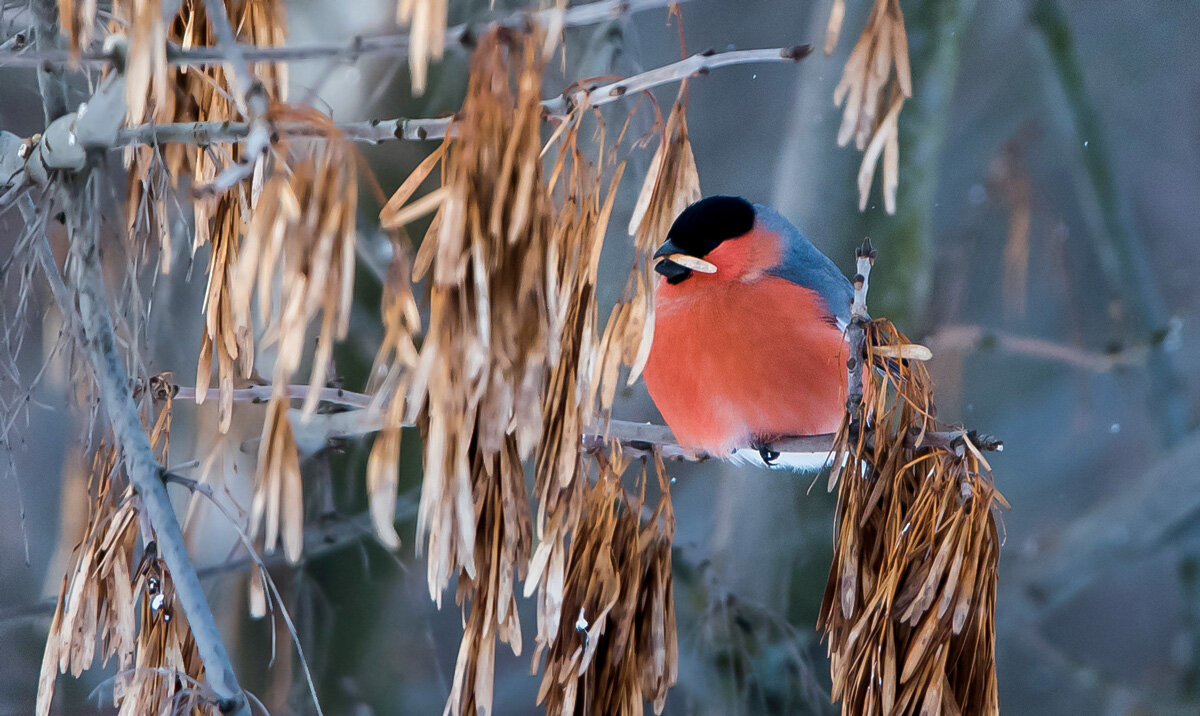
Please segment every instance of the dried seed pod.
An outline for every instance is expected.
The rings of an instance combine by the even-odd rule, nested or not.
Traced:
[[[127,59],[127,113],[129,124],[228,121],[239,118],[224,68],[218,65],[201,68],[167,66],[165,52],[167,39],[185,48],[213,46],[217,43],[202,0],[183,0],[175,18],[163,27],[160,0],[121,0],[113,5],[113,31],[131,31],[130,55]],[[221,392],[219,407],[221,432],[229,429],[234,381],[250,377],[254,363],[253,324],[235,322],[228,292],[232,290],[230,267],[236,262],[246,226],[246,218],[262,185],[262,161],[253,177],[221,195],[197,198],[192,203],[194,230],[193,252],[211,244],[205,300],[205,327],[197,370],[197,402],[204,402],[214,360]],[[124,159],[130,175],[125,209],[130,236],[146,238],[146,243],[134,249],[147,259],[150,243],[157,243],[163,272],[170,272],[173,252],[168,211],[169,195],[188,177],[194,186],[212,181],[228,163],[240,161],[240,147],[195,146],[179,143],[160,147],[140,146],[126,148]],[[284,4],[279,0],[223,0],[239,41],[261,46],[281,45],[287,37]],[[287,81],[285,64],[258,63],[250,67],[273,103],[285,100]]]
[[[833,678],[833,698],[842,700],[843,713],[998,713],[995,666],[994,615],[999,544],[994,508],[1007,505],[992,482],[987,462],[966,443],[962,449],[913,449],[909,436],[937,429],[928,374],[922,362],[892,360],[886,372],[865,372],[862,406],[855,422],[847,421],[838,434],[830,483],[839,489],[835,552],[819,623],[827,638]],[[868,366],[914,348],[889,322],[878,320],[865,324]]]
[[[853,137],[856,148],[864,153],[858,177],[860,211],[865,209],[872,181],[881,155],[883,159],[883,194],[885,210],[890,214],[895,213],[899,161],[898,118],[905,99],[912,96],[912,84],[906,32],[899,0],[875,0],[862,34],[847,60],[842,77],[834,92],[835,105],[844,105],[843,116],[837,139],[838,146],[845,146]],[[844,13],[844,5],[840,0],[832,8],[825,52],[832,52]]]
[[[93,453],[88,490],[90,499],[88,520],[84,535],[72,552],[71,566],[64,580],[48,635],[38,687],[36,714],[46,716],[50,711],[57,672],[80,674],[95,664],[95,650],[98,641],[102,665],[116,657],[118,671],[113,690],[114,702],[122,713],[155,713],[178,708],[182,713],[206,701],[208,691],[203,687],[203,667],[182,612],[174,609],[170,578],[151,541],[142,555],[140,567],[132,568],[137,537],[137,500],[119,461],[116,448],[102,441]],[[155,390],[165,377],[157,376],[150,382],[158,414],[143,413],[144,422],[151,424],[150,442],[159,458],[165,461],[171,418],[171,392]],[[140,621],[134,614],[140,608]]]
[[[259,322],[264,326],[263,346],[275,346],[276,354],[272,375],[274,391],[261,439],[251,529],[255,536],[266,520],[266,550],[273,550],[278,536],[282,534],[286,557],[293,562],[299,560],[302,543],[303,509],[299,465],[288,409],[290,403],[286,390],[299,366],[310,324],[320,314],[316,348],[309,379],[309,390],[300,412],[300,420],[312,414],[328,378],[334,343],[345,336],[349,324],[355,263],[356,217],[358,194],[354,149],[338,135],[328,118],[314,110],[275,105],[271,117],[310,122],[325,134],[323,140],[290,142],[279,148],[285,163],[274,164],[264,184],[242,246],[230,270],[229,313],[235,326],[251,326],[252,303],[256,304]]]
[[[604,455],[597,458],[600,469],[596,483],[586,489],[582,515],[571,539],[562,604],[563,618],[547,651],[538,702],[545,702],[547,713],[566,716],[577,713],[642,714],[646,700],[653,703],[656,714],[662,710],[668,688],[676,681],[678,664],[670,548],[675,526],[668,482],[660,460],[655,465],[660,493],[659,503],[648,522],[640,520],[648,476],[644,464],[640,480],[640,497],[635,499],[623,490],[620,482],[628,461],[617,455],[612,463]]]
[[[409,61],[413,94],[418,96],[424,93],[427,80],[429,60],[440,60],[444,53],[448,8],[448,0],[398,0],[397,13],[397,23],[410,27],[409,44]]]

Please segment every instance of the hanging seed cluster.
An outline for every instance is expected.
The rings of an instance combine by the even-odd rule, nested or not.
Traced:
[[[533,663],[536,669],[544,651],[558,636],[566,578],[567,540],[579,521],[587,475],[580,442],[595,413],[598,340],[596,290],[599,258],[625,163],[617,163],[607,144],[603,124],[599,123],[593,144],[598,161],[593,163],[580,146],[580,125],[594,115],[583,105],[576,106],[556,133],[560,149],[548,184],[559,199],[559,210],[555,220],[552,266],[556,290],[550,291],[549,312],[552,323],[551,368],[542,401],[543,429],[535,460],[535,490],[538,501],[536,525],[538,543],[525,585],[525,596],[537,595],[537,635]]]
[[[240,119],[225,70],[219,64],[203,68],[167,66],[164,38],[185,48],[215,46],[217,42],[202,0],[183,0],[175,18],[163,27],[160,0],[122,0],[114,5],[113,32],[129,26],[131,35],[127,60],[127,110],[129,124],[177,122],[219,122]],[[205,326],[197,371],[197,402],[204,402],[214,360],[218,371],[220,431],[229,430],[234,380],[251,376],[254,358],[253,325],[236,322],[229,294],[232,288],[231,266],[236,262],[249,215],[264,178],[261,160],[253,177],[226,192],[192,201],[194,232],[193,252],[208,244],[211,248],[204,305]],[[174,144],[159,147],[139,146],[126,148],[125,160],[130,174],[125,216],[131,235],[149,237],[159,245],[163,272],[170,272],[172,252],[168,205],[183,178],[189,177],[193,187],[208,184],[226,167],[242,158],[240,146]],[[281,45],[286,39],[286,19],[282,0],[224,0],[237,40],[258,46]],[[285,99],[287,81],[285,65],[262,63],[250,67],[273,103]],[[139,249],[148,256],[149,242]]]
[[[864,30],[846,62],[842,77],[834,92],[835,105],[843,106],[843,116],[837,138],[838,146],[845,146],[853,138],[856,148],[864,153],[857,180],[859,193],[859,210],[865,209],[872,182],[881,156],[883,161],[882,181],[885,211],[894,215],[898,181],[899,151],[898,118],[904,102],[913,92],[906,31],[899,0],[875,0]],[[826,54],[830,53],[836,44],[844,16],[844,0],[836,0],[831,14],[826,43]]]
[[[304,354],[309,325],[320,315],[307,396],[301,410],[301,420],[313,413],[329,373],[333,346],[348,330],[354,275],[358,184],[354,151],[326,117],[315,110],[276,105],[271,120],[308,121],[325,135],[322,140],[291,141],[279,147],[279,160],[271,163],[236,262],[232,265],[229,298],[234,324],[251,326],[251,311],[256,308],[260,325],[265,326],[260,345],[277,347],[272,376],[273,393],[259,447],[258,472],[251,512],[250,533],[256,537],[265,524],[265,548],[270,553],[282,533],[285,556],[298,562],[303,542],[302,484],[296,447],[288,414],[288,388]]]
[[[420,423],[425,439],[425,473],[418,516],[418,538],[427,537],[428,578],[432,597],[438,602],[454,571],[461,570],[456,600],[469,610],[447,711],[470,713],[491,708],[495,639],[499,636],[519,654],[521,643],[514,584],[525,575],[532,536],[522,460],[530,457],[542,431],[541,395],[550,353],[551,329],[549,310],[553,205],[545,184],[541,156],[541,82],[544,66],[538,33],[516,33],[500,28],[483,35],[473,57],[467,94],[449,140],[402,185],[380,216],[385,226],[399,226],[436,207],[437,211],[416,258],[415,275],[429,274],[429,326],[409,385],[407,421]],[[407,200],[428,171],[441,162],[441,188],[406,207]]]
[[[137,501],[119,462],[116,448],[101,442],[93,454],[89,480],[89,516],[83,538],[72,552],[71,566],[63,582],[48,636],[39,680],[36,713],[45,716],[50,712],[57,672],[78,675],[95,665],[97,643],[101,666],[115,657],[117,673],[113,683],[113,704],[122,716],[147,713],[207,713],[212,705],[211,692],[203,684],[204,668],[182,610],[176,606],[170,576],[155,548],[152,535],[146,535],[147,545],[134,567],[137,533]],[[149,437],[160,461],[165,461],[171,421],[171,391],[165,388],[167,379],[159,375],[149,383],[154,401],[159,407]]]
[[[541,33],[496,29],[481,37],[475,53],[467,96],[449,139],[415,170],[381,211],[382,225],[396,228],[436,211],[413,264],[416,277],[429,276],[429,327],[418,353],[412,348],[418,320],[410,296],[402,287],[384,299],[391,338],[372,373],[391,397],[384,424],[399,429],[398,400],[404,398],[403,421],[420,423],[425,437],[425,472],[417,534],[427,536],[430,594],[437,601],[454,570],[460,570],[456,600],[470,603],[446,712],[470,713],[491,708],[496,638],[521,650],[514,583],[524,577],[526,597],[537,593],[538,628],[534,667],[546,667],[542,696],[560,707],[568,690],[572,703],[640,709],[643,698],[660,702],[675,677],[675,636],[670,604],[670,502],[665,502],[651,532],[639,528],[639,507],[618,489],[619,475],[591,489],[580,442],[594,418],[604,376],[633,361],[641,344],[650,296],[648,257],[653,247],[648,224],[640,241],[642,293],[626,302],[603,344],[598,335],[596,284],[599,259],[623,167],[607,144],[602,121],[588,150],[581,148],[580,127],[598,115],[576,105],[543,147],[541,92],[544,44]],[[603,554],[623,601],[609,606],[623,634],[619,654],[650,645],[645,662],[593,650],[581,661],[560,640],[577,638],[574,612],[564,611],[568,596],[582,593],[601,566]],[[695,172],[681,109],[672,118],[642,210],[656,217],[673,211],[662,203],[686,202]],[[622,514],[619,546],[581,551],[590,489],[605,490],[608,515]],[[538,547],[531,560],[532,529],[522,464],[535,450]],[[382,463],[398,450],[398,433],[385,432],[372,451],[380,485],[394,485],[394,473],[383,473]],[[442,187],[414,200],[416,189],[440,165]],[[580,689],[577,679],[613,679],[613,689]],[[376,525],[392,518],[381,496]],[[558,151],[546,177],[543,154]],[[612,548],[624,555],[614,563]]]
[[[994,616],[999,542],[994,509],[1007,505],[992,483],[989,465],[965,436],[960,449],[913,449],[925,432],[936,430],[929,376],[921,363],[888,359],[909,342],[888,322],[879,320],[866,323],[866,365],[889,365],[885,372],[866,371],[862,404],[856,420],[847,422],[838,434],[831,483],[839,489],[835,553],[819,622],[828,640],[835,699],[841,699],[843,714],[998,713],[994,636]]]
[[[75,678],[94,664],[98,636],[102,640],[99,664],[104,665],[115,656],[118,670],[125,671],[133,667],[137,634],[132,579],[132,560],[136,537],[136,512],[132,489],[113,484],[118,455],[114,448],[101,443],[93,455],[89,484],[90,505],[85,537],[72,553],[72,567],[64,578],[55,613],[52,619],[43,660],[37,698],[37,714],[43,716],[49,713],[57,674],[70,672]]]
[[[601,346],[600,385],[600,408],[609,415],[618,383],[619,368],[623,365],[630,367],[627,383],[631,385],[639,377],[649,355],[654,329],[653,292],[654,276],[651,257],[658,244],[666,237],[674,218],[688,206],[701,198],[699,178],[690,142],[686,118],[687,87],[685,82],[662,129],[660,141],[636,201],[628,230],[635,240],[635,266],[622,299],[615,308],[606,326]]]
[[[653,702],[656,714],[664,708],[667,689],[676,682],[678,662],[671,567],[671,545],[675,524],[666,476],[661,461],[655,463],[661,497],[651,518],[643,524],[639,516],[645,501],[647,472],[643,464],[640,497],[626,495],[620,480],[628,462],[618,455],[613,462],[599,456],[599,475],[595,484],[587,488],[581,518],[573,533],[566,568],[566,588],[558,631],[548,650],[537,702],[545,702],[547,714],[594,713],[632,715],[643,713],[644,701]]]

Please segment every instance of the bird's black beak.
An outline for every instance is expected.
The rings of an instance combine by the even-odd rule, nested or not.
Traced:
[[[652,257],[658,260],[653,270],[665,277],[670,284],[676,284],[683,281],[691,275],[691,270],[665,257],[683,252],[668,238],[658,249]]]

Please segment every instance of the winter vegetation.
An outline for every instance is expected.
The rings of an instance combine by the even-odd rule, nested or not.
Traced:
[[[1165,250],[1146,238],[1106,131],[1084,46],[1073,43],[1081,2],[1028,0],[1002,11],[966,0],[824,0],[740,8],[710,0],[290,2],[280,0],[26,0],[0,3],[0,408],[6,467],[0,523],[0,711],[152,713],[738,713],[955,714],[1125,712],[1195,706],[1200,689],[1200,585],[1195,554],[1195,418],[1180,320],[1195,313],[1195,290],[1174,293]],[[855,292],[846,326],[845,415],[837,432],[774,436],[745,450],[828,455],[824,471],[805,475],[731,464],[677,440],[651,407],[640,379],[655,335],[654,253],[683,209],[717,190],[776,204],[845,270]],[[1172,633],[1170,668],[1155,677],[1127,673],[1079,647],[1086,627],[1053,622],[1126,563],[1168,558],[1179,594],[1150,629]],[[1013,24],[1029,37],[1064,131],[1086,148],[1070,168],[1071,209],[1062,209],[1034,149],[1044,128],[973,94],[975,42]],[[1100,471],[1095,493],[1053,514],[1034,477],[1069,492]],[[1140,442],[1099,470],[1121,413]],[[699,257],[679,257],[691,271],[713,268]]]

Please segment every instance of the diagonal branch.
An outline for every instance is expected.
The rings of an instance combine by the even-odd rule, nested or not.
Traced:
[[[548,117],[558,119],[565,117],[573,106],[586,103],[589,107],[599,107],[631,95],[707,73],[716,68],[744,64],[798,62],[811,52],[811,44],[791,47],[702,53],[622,80],[590,87],[548,99],[542,103]],[[121,130],[114,147],[141,144],[182,143],[204,145],[243,140],[254,130],[251,124],[236,122],[194,122],[167,124],[146,124]],[[455,117],[409,119],[400,118],[336,124],[340,137],[353,141],[373,143],[396,140],[420,141],[445,138]],[[328,129],[310,123],[280,122],[273,127],[280,137],[319,137],[328,135]]]
[[[141,516],[148,521],[154,533],[158,549],[170,572],[206,671],[209,684],[219,699],[220,712],[249,716],[249,710],[184,542],[180,526],[163,482],[164,471],[155,458],[132,395],[128,375],[119,356],[100,263],[96,219],[86,214],[96,208],[87,201],[88,174],[86,170],[76,175],[63,177],[61,200],[66,215],[72,267],[69,273],[69,284],[74,290],[80,325],[80,347],[92,366],[103,409],[107,415],[131,482],[142,502]],[[74,309],[71,304],[58,306],[65,316]]]
[[[204,146],[216,143],[244,142],[243,163],[226,168],[204,191],[219,191],[231,187],[253,171],[254,161],[269,145],[273,133],[281,137],[320,137],[329,135],[327,127],[308,122],[278,122],[268,127],[264,114],[245,122],[207,122],[140,125],[132,128],[120,128],[111,122],[123,115],[123,78],[113,73],[88,103],[94,109],[60,118],[42,137],[25,140],[5,132],[0,140],[20,150],[0,153],[0,189],[19,193],[18,185],[44,185],[48,178],[45,168],[77,170],[82,168],[86,151],[118,148],[141,144],[181,143]],[[543,101],[548,118],[563,119],[573,106],[599,107],[638,93],[727,66],[755,63],[799,62],[811,52],[811,45],[793,47],[704,53],[618,81],[572,91]],[[340,137],[352,141],[375,143],[394,140],[418,141],[444,138],[451,129],[454,117],[376,120],[336,124]],[[266,100],[261,83],[251,87],[251,104]],[[104,98],[105,111],[94,111]],[[251,77],[240,82],[257,82]]]

